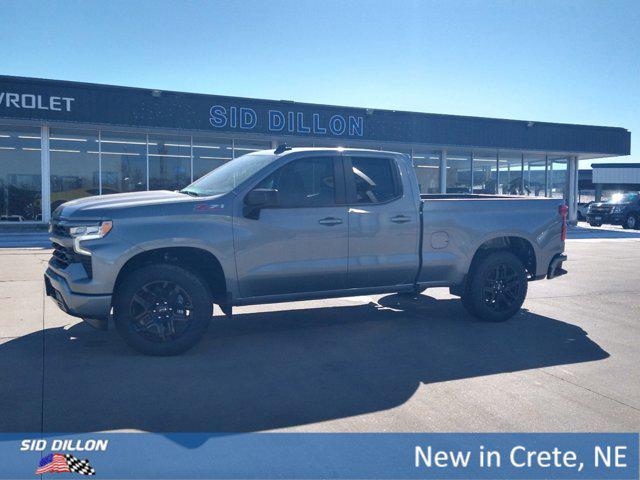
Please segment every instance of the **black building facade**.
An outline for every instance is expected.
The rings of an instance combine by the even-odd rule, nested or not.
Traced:
[[[630,154],[630,133],[623,128],[604,127],[418,113],[186,93],[28,78],[0,76],[0,218],[4,221],[45,222],[58,204],[82,196],[151,189],[179,189],[225,162],[250,151],[271,148],[284,141],[293,146],[336,146],[381,149],[402,152],[412,156],[422,191],[426,192],[470,192],[565,197],[574,218],[578,184],[577,167],[579,160]]]

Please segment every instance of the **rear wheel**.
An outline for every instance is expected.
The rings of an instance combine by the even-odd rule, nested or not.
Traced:
[[[193,347],[203,336],[211,320],[213,309],[210,293],[204,281],[191,271],[175,265],[165,264],[157,264],[144,267],[134,271],[127,276],[119,288],[114,303],[116,328],[127,343],[140,352],[150,355],[173,355],[181,353]]]
[[[462,298],[462,304],[471,314],[482,320],[490,322],[500,322],[509,319],[519,311],[525,299],[528,286],[525,267],[521,261],[513,254],[509,252],[497,252],[488,255],[474,266],[465,292]]]

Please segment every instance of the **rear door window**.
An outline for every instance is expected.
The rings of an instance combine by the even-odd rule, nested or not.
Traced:
[[[351,190],[351,198],[358,204],[369,204],[384,203],[399,197],[401,193],[396,162],[392,158],[374,157],[350,157],[352,170],[350,176]]]

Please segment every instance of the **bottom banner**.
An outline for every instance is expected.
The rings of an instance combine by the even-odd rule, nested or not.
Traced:
[[[62,434],[0,434],[0,478],[23,478],[88,475],[103,478],[153,479],[157,478],[240,479],[412,479],[418,478],[469,479],[638,479],[638,434],[585,434],[571,433],[491,434],[283,433],[221,434],[191,433],[150,433]]]

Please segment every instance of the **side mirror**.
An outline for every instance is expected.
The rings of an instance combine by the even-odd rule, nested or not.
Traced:
[[[261,209],[278,206],[278,191],[274,189],[267,189],[257,188],[252,190],[245,196],[244,201],[245,206],[243,213],[246,218],[255,220],[259,219]]]
[[[268,189],[256,188],[258,189],[251,190],[246,196],[244,200],[245,205],[250,207],[259,208],[274,207],[278,205],[278,191],[274,189]]]

